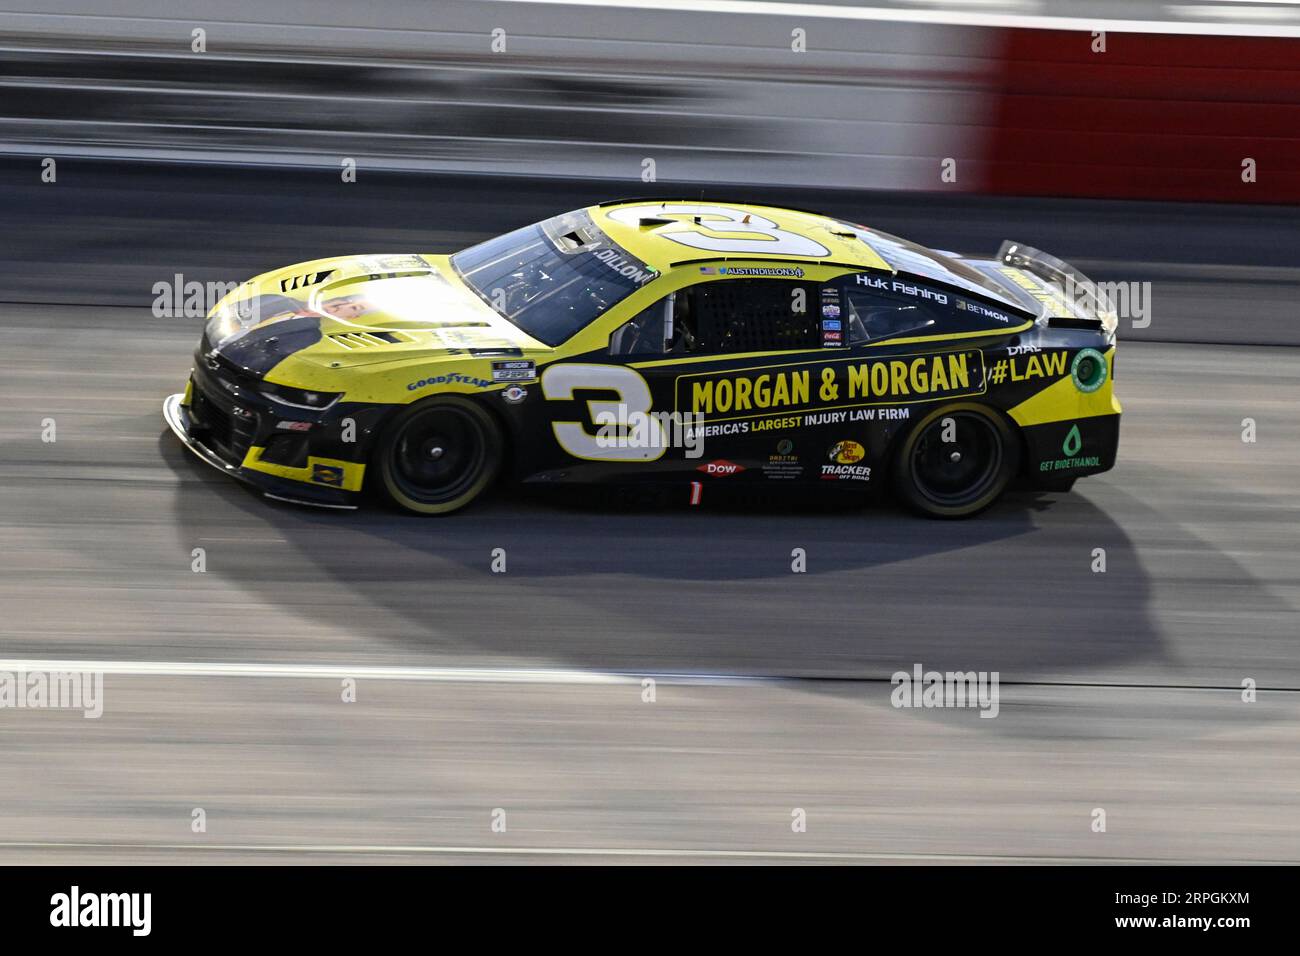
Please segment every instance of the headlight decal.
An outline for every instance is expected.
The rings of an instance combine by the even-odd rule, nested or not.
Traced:
[[[317,411],[326,410],[338,401],[342,394],[329,392],[307,390],[263,381],[260,388],[263,395],[272,400],[295,407]]]

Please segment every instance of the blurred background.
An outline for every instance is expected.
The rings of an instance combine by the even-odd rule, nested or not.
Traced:
[[[87,156],[332,166],[347,155],[366,168],[640,179],[643,158],[653,157],[663,180],[998,194],[1263,202],[1300,202],[1300,156],[1295,139],[1300,98],[1300,68],[1292,40],[1300,34],[1300,9],[1286,2],[1157,3],[1146,0],[983,0],[881,3],[595,2],[456,0],[370,4],[183,0],[163,5],[135,0],[7,0],[4,64],[4,139],[12,151],[46,153],[57,146]],[[1262,171],[1248,189],[1238,174],[1245,144]],[[937,162],[947,156],[959,161],[956,182],[939,182]]]
[[[1300,4],[1014,0],[836,2],[467,0],[359,4],[330,0],[0,0],[0,609],[0,670],[78,662],[106,673],[105,716],[0,709],[0,861],[75,861],[1268,861],[1300,858],[1297,500],[1300,316]],[[270,506],[189,459],[163,431],[161,398],[182,387],[202,317],[158,315],[156,284],[233,282],[294,261],[355,252],[443,252],[589,202],[641,195],[762,201],[823,210],[941,248],[988,253],[1013,238],[1068,260],[1097,280],[1149,285],[1150,320],[1123,322],[1116,388],[1126,408],[1120,466],[1062,496],[1017,495],[972,523],[921,523],[885,505],[847,512],[755,502],[640,510],[625,503],[503,495],[460,518],[424,523],[372,510],[344,516]],[[890,708],[891,673],[924,667],[1001,672],[1001,715]],[[808,550],[808,574],[789,573],[793,547]],[[357,703],[341,703],[339,681],[359,679]],[[508,574],[488,572],[497,547],[509,552]],[[643,701],[642,678],[661,682],[655,702]],[[490,830],[495,808],[508,812],[507,833]],[[1095,808],[1108,809],[1107,832],[1091,829]],[[207,571],[191,570],[193,548],[205,548]]]

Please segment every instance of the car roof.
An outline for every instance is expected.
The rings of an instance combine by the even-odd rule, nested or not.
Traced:
[[[742,260],[773,262],[818,263],[908,275],[987,298],[1021,312],[1025,306],[984,273],[954,257],[871,228],[810,211],[766,205],[720,201],[654,198],[611,201],[586,210],[614,242],[655,270],[666,273],[677,267],[711,261]],[[799,239],[779,242],[773,230],[789,234]],[[728,218],[738,223],[737,230],[725,230]],[[712,249],[693,244],[702,242],[713,243]],[[704,231],[693,227],[696,215]],[[762,248],[770,244],[776,252]]]

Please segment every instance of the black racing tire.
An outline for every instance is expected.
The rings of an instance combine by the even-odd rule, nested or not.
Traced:
[[[491,485],[501,467],[503,456],[502,431],[491,414],[476,402],[457,396],[439,396],[410,405],[397,412],[387,423],[377,443],[373,461],[383,493],[396,506],[412,513],[428,516],[446,515],[466,507]]]
[[[930,517],[952,519],[970,517],[990,506],[1004,491],[1017,472],[1020,456],[1020,441],[1010,425],[993,410],[975,403],[956,403],[940,407],[922,417],[903,439],[893,462],[893,482],[895,490],[910,509]],[[951,419],[954,427],[949,435],[945,437],[946,419]],[[951,442],[942,441],[944,437],[954,438]]]

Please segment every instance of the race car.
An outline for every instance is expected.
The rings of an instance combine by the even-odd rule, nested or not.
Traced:
[[[1103,295],[1077,269],[1025,245],[1007,243],[991,258],[932,250],[869,227],[811,212],[759,205],[650,199],[617,201],[568,212],[447,255],[416,253],[362,255],[305,262],[254,278],[225,296],[209,313],[185,390],[165,400],[164,419],[183,443],[207,463],[279,500],[347,509],[371,487],[401,508],[420,515],[446,515],[464,508],[501,476],[539,483],[645,482],[675,484],[697,501],[711,483],[867,489],[888,485],[903,502],[926,516],[961,518],[985,509],[1017,478],[1056,492],[1115,464],[1121,409],[1113,393],[1117,317]]]

